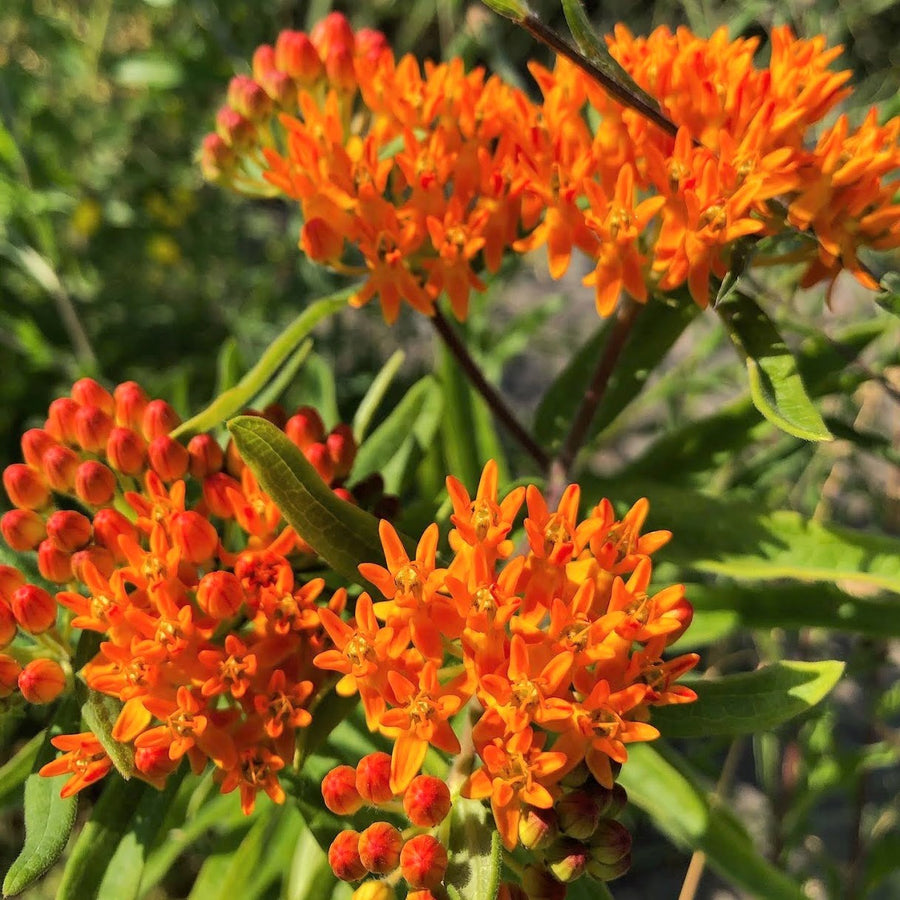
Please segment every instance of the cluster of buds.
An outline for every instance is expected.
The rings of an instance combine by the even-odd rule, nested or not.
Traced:
[[[89,688],[122,703],[112,737],[132,749],[135,774],[160,787],[185,755],[198,772],[212,759],[224,792],[240,788],[243,809],[249,812],[259,789],[283,800],[276,773],[292,758],[296,730],[310,724],[309,707],[328,677],[310,661],[331,644],[319,623],[317,601],[325,582],[303,574],[317,563],[310,547],[289,527],[231,444],[223,448],[210,434],[197,434],[184,445],[171,433],[180,420],[168,402],[150,399],[135,382],[122,383],[111,393],[90,378],[75,383],[69,396],[53,401],[45,425],[25,432],[21,443],[24,462],[6,467],[2,480],[14,508],[0,518],[0,530],[13,551],[34,555],[45,585],[60,587],[55,595],[9,566],[0,567],[0,662],[0,696],[11,702],[48,703],[72,684],[71,662],[81,630],[101,634],[100,650],[79,672]],[[273,406],[261,414],[282,428],[339,496],[358,502],[346,485],[357,450],[350,427],[340,424],[328,433],[316,410],[303,406],[292,415]],[[71,773],[63,793],[71,794],[108,773],[113,763],[94,733],[55,737],[54,742],[65,754],[42,769],[44,775]],[[358,491],[387,513],[390,502],[371,478]],[[342,611],[340,598],[331,605],[334,613]]]
[[[773,239],[804,233],[782,260],[805,265],[803,285],[830,282],[845,268],[871,289],[878,286],[858,259],[859,247],[887,250],[900,247],[900,207],[894,202],[893,175],[900,166],[900,117],[880,126],[874,109],[856,130],[842,117],[810,141],[812,131],[848,93],[849,72],[829,69],[841,48],[826,49],[824,37],[797,40],[785,26],[772,30],[769,65],[755,65],[758,38],[730,40],[722,28],[706,40],[681,27],[675,34],[663,27],[640,39],[620,25],[607,40],[612,55],[677,128],[676,137],[616,101],[583,71],[561,57],[552,71],[535,64],[530,67],[543,95],[539,103],[479,68],[467,73],[459,60],[421,66],[409,55],[397,62],[383,35],[367,29],[354,32],[344,16],[333,12],[308,35],[288,30],[253,55],[253,75],[233,78],[214,133],[205,139],[200,159],[207,177],[244,193],[287,196],[300,204],[304,220],[300,245],[311,259],[366,280],[351,302],[359,305],[378,295],[387,321],[395,320],[402,300],[429,315],[439,294],[446,293],[457,318],[466,318],[470,291],[483,289],[480,271],[497,272],[504,254],[546,246],[552,276],[562,276],[576,247],[596,263],[584,282],[594,287],[598,313],[608,316],[623,290],[639,302],[686,285],[700,307],[708,304],[711,279],[725,276],[739,241]]]
[[[662,658],[690,623],[693,613],[680,584],[650,594],[651,554],[670,538],[669,532],[640,533],[649,508],[642,499],[619,521],[607,499],[579,521],[580,488],[570,485],[552,513],[536,487],[518,488],[500,500],[495,463],[487,463],[475,498],[452,476],[447,482],[453,509],[450,545],[454,555],[445,568],[437,566],[438,525],[427,528],[412,559],[392,526],[383,520],[380,528],[387,566],[363,563],[359,571],[383,595],[380,601],[361,593],[350,623],[328,608],[319,616],[335,647],[316,656],[315,666],[342,674],[338,692],[359,693],[370,728],[394,740],[389,773],[391,795],[402,794],[418,774],[429,746],[452,755],[462,750],[451,719],[468,705],[475,720],[470,732],[477,765],[460,787],[463,797],[490,800],[496,826],[507,851],[520,844],[541,853],[533,878],[549,877],[558,885],[585,874],[612,879],[628,867],[628,835],[611,817],[624,798],[614,783],[618,767],[627,760],[626,743],[654,739],[659,733],[648,721],[651,707],[695,700],[695,692],[674,682],[698,662],[696,654]],[[527,501],[527,551],[516,555],[509,535],[523,501]],[[341,590],[331,605],[345,605]]]
[[[383,810],[397,811],[401,807],[411,826],[403,832],[388,821],[376,821],[360,832],[349,829],[340,832],[331,845],[328,856],[332,869],[340,880],[354,882],[372,875],[385,877],[384,881],[368,882],[354,894],[355,900],[377,896],[389,900],[394,896],[391,884],[402,878],[410,889],[408,896],[414,900],[431,900],[444,879],[448,863],[447,850],[436,832],[451,810],[451,796],[447,784],[434,776],[419,774],[399,793],[394,790],[391,779],[391,755],[377,751],[361,759],[355,769],[348,765],[339,766],[327,774],[322,784],[323,799],[330,810],[339,816],[351,816],[365,806]]]

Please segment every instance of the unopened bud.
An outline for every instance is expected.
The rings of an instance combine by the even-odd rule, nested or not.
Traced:
[[[56,440],[65,443],[74,443],[77,439],[75,429],[75,417],[80,407],[76,401],[69,397],[53,400],[48,407],[48,416],[44,428]]]
[[[148,459],[151,467],[164,481],[171,482],[182,478],[188,470],[190,459],[187,448],[179,442],[167,435],[160,435],[150,441],[147,450]]]
[[[352,894],[351,900],[396,900],[396,894],[392,887],[384,880],[369,880],[360,885]]]
[[[236,478],[240,478],[246,466],[245,462],[241,456],[237,446],[233,439],[230,439],[226,447],[224,468],[226,472]]]
[[[275,52],[273,46],[264,44],[257,47],[253,54],[251,62],[251,69],[253,78],[259,81],[261,77],[276,68]]]
[[[0,565],[0,602],[8,606],[11,605],[13,592],[19,587],[25,584],[25,578],[22,572],[12,566],[6,565]]]
[[[338,498],[357,507],[358,505],[356,499],[350,491],[343,487],[333,488],[333,494]]]
[[[180,760],[172,760],[166,746],[156,746],[154,747],[141,747],[135,748],[134,757],[135,774],[139,777],[160,789],[165,786],[165,782],[168,777],[180,763]]]
[[[114,389],[114,401],[115,405],[114,412],[115,420],[118,425],[136,430],[141,430],[144,412],[149,402],[149,398],[144,390],[135,381],[128,381],[120,384]]]
[[[364,757],[359,761],[356,771],[356,787],[361,797],[367,802],[376,805],[390,801],[394,795],[390,785],[391,756],[384,752],[375,752]]]
[[[26,464],[35,469],[39,469],[42,464],[43,453],[58,442],[45,430],[40,428],[33,428],[28,430],[23,434],[20,442],[23,456]]]
[[[98,453],[105,449],[107,440],[113,427],[113,417],[96,406],[82,406],[75,415],[75,430],[77,442],[82,448],[90,453]]]
[[[25,464],[12,464],[3,470],[3,483],[7,494],[13,505],[20,509],[39,509],[45,506],[49,499],[49,488],[38,471]]]
[[[238,152],[246,148],[252,144],[256,136],[256,128],[251,121],[243,116],[235,110],[228,106],[223,106],[216,115],[216,131],[226,145]]]
[[[221,470],[224,459],[224,453],[217,441],[211,436],[207,434],[199,434],[192,437],[187,446],[189,457],[189,470],[191,475],[199,480]]]
[[[360,834],[355,831],[347,830],[338,834],[330,846],[328,853],[328,860],[333,872],[338,879],[350,882],[359,880],[367,874],[367,870],[360,858],[358,847]]]
[[[56,623],[57,607],[55,599],[45,590],[37,585],[25,584],[18,588],[13,592],[11,604],[12,611],[19,626],[29,634],[39,634],[51,628]]]
[[[334,476],[338,479],[344,479],[350,472],[357,453],[357,444],[350,426],[346,424],[338,424],[327,437],[326,444],[330,457],[334,465]]]
[[[287,436],[301,451],[314,443],[323,441],[325,437],[325,427],[320,415],[314,408],[306,406],[298,408],[296,412],[287,422],[284,429]]]
[[[590,841],[590,847],[592,859],[605,865],[611,865],[617,862],[630,853],[632,843],[630,834],[627,828],[616,820],[610,819],[601,820]]]
[[[119,539],[122,535],[136,541],[137,535],[135,527],[126,516],[112,508],[104,508],[96,512],[93,518],[93,533],[95,543],[107,549],[116,561],[125,561],[125,556],[120,545]]]
[[[44,519],[32,509],[14,509],[4,513],[0,520],[0,532],[8,546],[16,552],[23,552],[35,549],[47,534]]]
[[[66,674],[59,664],[52,659],[40,658],[28,663],[19,674],[17,681],[23,696],[26,701],[33,704],[49,704],[62,693],[66,686]]]
[[[528,850],[538,850],[546,848],[557,838],[559,831],[556,812],[552,808],[544,809],[528,806],[523,809],[519,820],[518,833],[520,843]]]
[[[546,862],[550,872],[560,882],[569,883],[578,879],[584,874],[588,863],[591,859],[591,851],[588,846],[573,839],[567,838],[560,841],[546,852]]]
[[[93,379],[85,377],[78,380],[73,384],[71,391],[71,397],[79,406],[97,407],[109,415],[113,415],[115,408],[115,402],[112,394]]]
[[[357,85],[353,63],[355,48],[355,38],[348,20],[341,13],[331,13],[316,24],[310,33],[310,39],[324,63],[327,77],[335,87],[346,90],[352,90]]]
[[[409,784],[403,798],[404,811],[412,824],[422,827],[430,828],[441,823],[449,813],[451,806],[451,796],[447,784],[439,778],[428,775],[417,775]]]
[[[71,568],[74,578],[81,582],[86,584],[85,571],[85,565],[89,563],[94,566],[101,575],[107,578],[111,576],[116,567],[116,561],[112,553],[103,546],[92,546],[73,553],[70,560]]]
[[[377,874],[387,874],[395,870],[400,862],[401,849],[403,845],[403,837],[397,828],[386,822],[375,822],[359,835],[358,850],[360,859],[368,871]]]
[[[51,489],[63,493],[70,493],[73,489],[77,470],[80,463],[80,458],[71,448],[60,445],[53,445],[45,452],[42,458],[42,466],[47,482]]]
[[[245,75],[236,75],[230,81],[227,94],[227,103],[240,114],[252,122],[258,123],[269,117],[272,111],[272,101],[261,86],[252,77]]]
[[[376,63],[384,54],[390,52],[390,46],[385,35],[381,32],[370,28],[364,28],[357,31],[355,35],[355,56],[371,64]]]
[[[307,447],[303,452],[307,459],[325,483],[329,485],[335,476],[335,468],[327,447],[324,443],[314,443]]]
[[[209,521],[195,511],[185,511],[174,515],[170,521],[170,529],[173,542],[181,551],[183,558],[192,563],[199,564],[205,563],[212,559],[219,545],[219,539],[217,531]]]
[[[7,654],[0,653],[0,699],[8,697],[17,689],[18,685],[17,679],[21,669],[20,664],[12,657]]]
[[[141,435],[131,428],[119,426],[112,429],[106,444],[106,456],[112,468],[127,475],[134,476],[141,474],[146,466],[146,443]]]
[[[544,867],[529,865],[524,868],[522,876],[522,887],[529,900],[564,900],[567,892],[565,885],[561,883]]]
[[[18,630],[18,625],[10,607],[4,603],[0,603],[0,648],[8,646],[14,639]]]
[[[61,510],[53,513],[47,520],[46,527],[49,540],[59,549],[70,553],[83,548],[89,543],[92,533],[91,520],[81,513],[71,510]]]
[[[226,180],[233,173],[237,160],[236,153],[220,134],[214,132],[206,135],[203,139],[199,153],[199,161],[203,177],[213,183]]]
[[[356,771],[350,765],[340,765],[327,773],[322,782],[321,790],[326,807],[335,814],[341,816],[351,816],[363,806],[363,800],[356,788]]]
[[[593,834],[600,819],[600,812],[598,804],[591,794],[583,790],[577,790],[563,796],[558,800],[555,806],[558,816],[560,829],[568,836],[580,840],[585,840]]]
[[[599,881],[611,881],[625,874],[631,868],[631,854],[628,853],[616,862],[608,864],[593,860],[588,863],[587,872],[589,876]]]
[[[49,538],[39,544],[37,558],[38,568],[41,575],[45,580],[58,584],[63,584],[71,580],[73,576],[71,564],[71,553],[59,549]]]
[[[196,596],[197,602],[201,609],[209,615],[220,621],[227,620],[237,614],[244,602],[244,591],[239,580],[233,573],[220,570],[206,573],[201,579],[198,585]]]
[[[157,437],[168,434],[180,424],[180,418],[175,410],[164,400],[153,400],[148,403],[143,413],[141,425],[142,434],[148,442]]]
[[[275,67],[288,75],[303,87],[310,86],[324,74],[324,68],[318,52],[310,39],[304,32],[285,30],[278,35],[274,50]]]
[[[75,492],[78,498],[90,506],[102,506],[110,502],[114,495],[116,487],[116,478],[111,469],[99,462],[90,460],[80,464],[75,473]]]
[[[438,887],[443,880],[446,872],[448,861],[447,851],[437,838],[427,833],[413,837],[404,844],[400,856],[400,865],[403,876],[412,888],[430,890]]]
[[[294,80],[287,74],[273,68],[259,76],[255,77],[275,106],[281,109],[288,109],[295,106],[297,99],[297,88]]]
[[[219,518],[226,519],[233,518],[234,514],[229,494],[230,490],[241,492],[241,486],[235,479],[223,472],[218,472],[203,479],[203,498],[211,514]]]

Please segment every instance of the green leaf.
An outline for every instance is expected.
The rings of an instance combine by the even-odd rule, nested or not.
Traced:
[[[17,751],[0,769],[0,809],[5,807],[21,796],[20,789],[34,768],[39,753],[46,739],[46,731],[41,731]]]
[[[394,380],[405,359],[405,354],[402,350],[398,350],[393,353],[373,379],[365,395],[361,400],[354,416],[352,426],[354,437],[359,444],[363,444],[377,410]]]
[[[741,292],[736,291],[716,307],[739,353],[745,360],[753,403],[762,415],[786,433],[811,441],[831,440],[832,436],[807,393],[793,357],[774,324],[754,300]]]
[[[894,272],[887,272],[880,282],[880,290],[875,297],[875,302],[886,311],[895,316],[900,317],[900,273]]]
[[[628,758],[618,779],[628,793],[630,802],[646,812],[660,831],[676,844],[687,849],[703,851],[712,867],[727,881],[761,900],[807,900],[802,888],[769,862],[753,845],[745,829],[724,805],[711,802],[688,765],[671,750],[657,742],[654,746],[635,744],[629,745]]]
[[[175,56],[147,53],[133,56],[118,63],[113,72],[113,80],[119,85],[127,88],[169,90],[178,86],[184,79],[184,70]]]
[[[686,584],[686,593],[695,610],[695,619],[685,636],[685,640],[691,641],[698,616],[709,615],[726,615],[734,624],[752,628],[793,628],[816,627],[863,634],[881,638],[900,637],[900,603],[895,600],[853,596],[832,584],[784,584],[764,588],[725,582],[712,585]]]
[[[64,774],[50,778],[42,777],[35,772],[25,780],[24,799],[25,843],[21,851],[6,873],[2,887],[3,896],[13,896],[22,892],[45,873],[57,860],[65,848],[74,825],[77,808],[77,797],[60,798],[60,792],[71,775]],[[35,770],[56,757],[57,752],[50,742],[52,736],[77,730],[78,722],[77,704],[68,701],[62,703],[57,710],[53,725],[47,732],[35,762]]]
[[[824,699],[839,681],[844,669],[844,662],[830,660],[818,662],[787,661],[774,663],[752,672],[691,681],[689,685],[697,691],[698,699],[693,703],[653,709],[652,722],[668,738],[678,738],[748,734],[771,729],[807,711]]]
[[[319,322],[343,308],[353,290],[347,289],[316,301],[306,308],[269,346],[257,362],[237,384],[217,397],[211,404],[173,431],[173,436],[181,439],[213,429],[249,405],[254,398],[261,392],[283,364],[297,351],[299,345]]]
[[[82,708],[82,715],[87,726],[95,735],[106,751],[120,775],[128,781],[134,773],[134,752],[131,746],[115,740],[112,735],[112,730],[124,704],[114,698],[89,688],[87,698]]]
[[[498,895],[501,866],[501,846],[498,832],[490,811],[483,802],[459,797],[454,800],[451,812],[450,834],[448,847],[449,861],[444,884],[461,900],[494,900]]]
[[[305,829],[297,841],[284,892],[285,900],[318,900],[323,897],[328,897],[337,881],[329,864],[327,855],[309,830]]]
[[[373,516],[335,496],[302,453],[277,427],[258,417],[241,415],[227,424],[240,453],[263,489],[275,502],[286,520],[332,569],[351,582],[365,584],[357,569],[358,563],[366,561],[377,562],[384,558],[378,532],[378,522]]]

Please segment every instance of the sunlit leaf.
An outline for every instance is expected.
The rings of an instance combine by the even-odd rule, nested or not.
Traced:
[[[397,350],[389,358],[375,376],[357,408],[352,425],[354,437],[361,444],[365,439],[377,410],[394,380],[405,359],[405,353],[401,350]]]
[[[490,811],[483,802],[457,797],[452,806],[449,846],[449,861],[445,882],[451,894],[461,900],[495,900],[498,894],[501,864],[501,847],[498,833]]]

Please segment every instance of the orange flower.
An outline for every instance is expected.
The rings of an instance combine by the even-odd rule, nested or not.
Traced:
[[[42,766],[38,773],[43,777],[52,777],[68,773],[73,774],[63,787],[60,793],[63,798],[71,796],[105,776],[112,767],[112,762],[102,745],[92,732],[70,735],[61,735],[50,739],[53,746],[64,751],[63,755]]]

